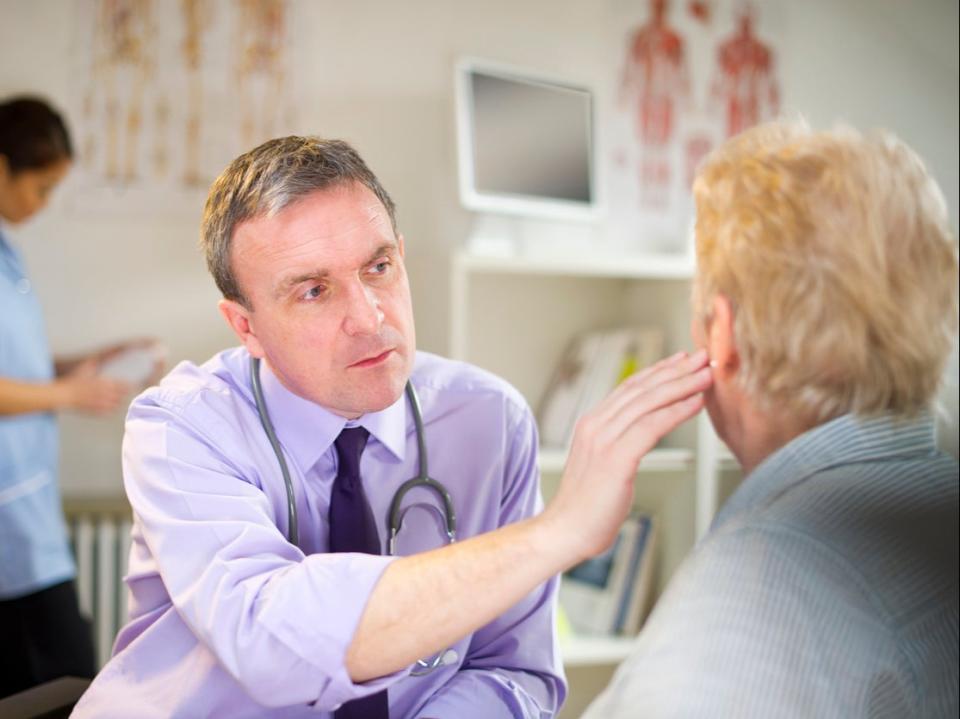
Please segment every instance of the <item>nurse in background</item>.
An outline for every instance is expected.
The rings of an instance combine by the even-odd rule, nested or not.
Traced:
[[[12,246],[7,227],[24,222],[45,206],[52,191],[68,172],[73,154],[68,132],[60,115],[40,99],[24,97],[0,100],[0,648],[0,698],[63,675],[93,677],[95,667],[90,624],[80,615],[74,583],[75,567],[68,543],[58,488],[58,432],[54,412],[67,409],[101,416],[118,408],[132,389],[127,384],[97,375],[98,365],[130,345],[118,345],[83,357],[53,358],[49,349],[40,308],[19,252]]]

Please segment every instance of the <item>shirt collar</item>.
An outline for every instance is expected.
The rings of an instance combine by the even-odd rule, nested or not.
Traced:
[[[2,221],[0,221],[0,251],[12,252],[13,248],[5,232],[5,227]]]
[[[293,457],[304,472],[312,467],[334,442],[345,426],[362,426],[370,432],[371,437],[382,444],[401,462],[405,456],[407,419],[406,398],[404,394],[388,407],[380,411],[366,414],[355,420],[348,420],[311,401],[294,394],[283,385],[266,362],[260,362],[260,375],[264,398],[269,416],[279,440],[284,447]]]
[[[16,249],[9,240],[4,231],[4,225],[0,221],[0,259],[3,263],[0,267],[7,265],[13,274],[14,279],[22,277],[24,273],[19,255]]]
[[[742,483],[718,513],[712,525],[714,530],[740,513],[770,502],[807,478],[829,468],[852,463],[912,455],[922,455],[936,452],[934,420],[928,411],[916,418],[908,419],[891,415],[863,418],[848,414],[822,424],[795,438],[765,459]]]

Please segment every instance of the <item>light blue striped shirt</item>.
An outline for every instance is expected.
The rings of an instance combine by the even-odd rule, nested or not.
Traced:
[[[717,516],[712,529],[681,566],[641,634],[630,658],[619,668],[611,684],[587,711],[589,719],[636,717],[957,717],[958,713],[958,464],[935,448],[933,423],[929,416],[910,422],[883,418],[862,421],[847,415],[810,430],[770,456],[746,479]]]

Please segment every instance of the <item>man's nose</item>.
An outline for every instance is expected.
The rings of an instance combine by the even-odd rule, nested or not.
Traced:
[[[351,289],[348,299],[348,305],[344,322],[344,330],[351,335],[375,334],[380,330],[384,317],[383,313],[380,308],[380,300],[373,288],[361,284]]]

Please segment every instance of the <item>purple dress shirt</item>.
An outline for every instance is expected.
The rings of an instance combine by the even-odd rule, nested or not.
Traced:
[[[124,483],[135,515],[128,576],[130,618],[117,637],[113,656],[75,708],[76,717],[329,717],[343,702],[388,688],[392,719],[407,717],[550,717],[556,712],[566,692],[555,629],[556,579],[541,586],[502,616],[454,645],[458,660],[423,676],[410,676],[410,668],[360,685],[350,681],[343,660],[369,595],[392,557],[328,552],[327,510],[336,469],[334,441],[347,421],[286,390],[264,363],[260,372],[265,400],[293,477],[299,520],[299,548],[287,543],[286,495],[279,466],[258,419],[249,380],[249,355],[241,348],[220,353],[202,366],[182,362],[160,384],[137,397],[129,411],[123,448]],[[452,496],[461,540],[539,513],[536,428],[527,404],[509,384],[472,366],[418,352],[412,380],[421,400],[431,476],[444,484]],[[417,474],[416,432],[405,396],[391,406],[348,424],[364,426],[371,434],[360,465],[367,493],[384,542],[386,515],[396,488]],[[399,543],[401,555],[436,547],[445,542],[436,499],[428,490],[411,491]]]

